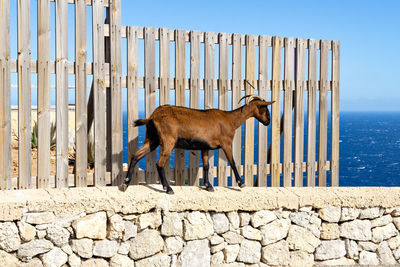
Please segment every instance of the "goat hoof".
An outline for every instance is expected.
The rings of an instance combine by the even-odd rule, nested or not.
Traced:
[[[214,192],[214,186],[213,188],[210,184],[210,186],[208,186],[207,185],[206,190],[210,192]]]
[[[243,188],[247,186],[243,183],[242,182],[239,186],[241,187],[239,188]]]
[[[123,184],[120,186],[121,191],[124,192],[127,190],[128,186],[129,185]]]
[[[170,187],[166,189],[166,193],[172,195],[174,194],[174,192],[172,188]]]

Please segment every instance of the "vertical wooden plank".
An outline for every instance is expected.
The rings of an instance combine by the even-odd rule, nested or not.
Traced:
[[[268,82],[268,48],[271,42],[271,38],[266,36],[260,36],[259,39],[259,88],[259,94],[263,99],[267,100],[268,96],[268,91],[270,90],[270,86]],[[268,128],[260,123],[258,123],[258,170],[257,185],[260,187],[266,187],[266,177],[268,170],[267,148],[268,132]]]
[[[283,142],[283,187],[290,187],[292,184],[292,171],[291,167],[292,159],[292,109],[293,103],[294,77],[294,42],[295,42],[294,38],[285,38],[284,69],[284,108],[283,135],[284,133]]]
[[[87,187],[87,157],[88,159],[87,150],[88,144],[87,131],[88,133],[87,124],[87,107],[86,100],[87,102],[86,61],[87,51],[86,28],[87,30],[86,0],[76,0],[75,5],[75,81],[76,99],[75,103],[76,107],[75,114],[75,133],[76,149],[75,172],[75,185],[78,187]]]
[[[111,177],[113,185],[118,185],[122,183],[123,179],[122,175],[123,167],[122,169],[123,151],[122,118],[122,90],[121,85],[122,71],[121,48],[121,0],[113,0],[110,4],[110,11],[111,15],[110,26],[111,61],[110,65],[111,83],[111,134],[112,140],[111,149],[112,153],[111,158]]]
[[[242,71],[242,38],[243,38],[241,34],[233,34],[232,47],[232,110],[239,108],[241,106],[239,101],[241,97]],[[240,174],[241,158],[241,126],[236,131],[232,146],[233,152],[233,157]],[[235,177],[233,170],[231,170],[232,186],[236,186],[237,185]]]
[[[274,38],[273,36],[272,51],[273,56],[272,61],[272,92],[271,99],[276,102],[272,104],[271,135],[271,186],[275,187],[280,185],[280,120],[280,96],[281,74],[281,57],[282,37],[275,36]]]
[[[147,119],[151,115],[155,108],[156,93],[155,82],[155,28],[151,27],[146,27],[144,30],[145,37],[144,42],[144,46],[145,52],[144,57],[145,61],[144,66],[145,64],[145,110],[146,108],[145,114]],[[157,181],[156,164],[156,150],[146,156],[146,182],[152,184]]]
[[[0,156],[0,189],[9,189],[12,187],[11,178],[11,102],[10,89],[11,91],[10,82],[10,65],[9,61],[10,55],[10,0],[0,0],[0,38],[3,42],[0,46]]]
[[[254,118],[251,118],[245,121],[245,137],[244,170],[244,181],[247,186],[253,186],[254,183],[253,178],[254,152]],[[245,86],[245,95],[254,94],[255,76],[255,46],[258,41],[256,36],[250,35],[246,35],[246,54],[245,77],[246,81]]]
[[[306,39],[297,39],[296,56],[296,62],[295,85],[296,89],[295,98],[295,127],[294,150],[294,186],[303,186],[303,173],[302,166],[303,162],[304,144],[304,88],[305,66],[305,53]]]
[[[128,154],[128,163],[134,154],[138,149],[138,128],[134,126],[134,122],[138,117],[138,28],[130,26],[127,29],[127,112],[128,110],[127,116]],[[138,165],[136,165],[134,171],[132,179],[132,184],[139,184],[138,173]]]
[[[19,157],[18,156],[19,170],[19,175],[18,188],[23,189],[30,188],[32,183],[31,180],[32,173],[31,168],[31,79],[30,56],[30,1],[18,0],[18,81],[18,106],[19,104],[18,119]]]
[[[45,188],[49,187],[50,167],[50,89],[50,74],[49,70],[50,52],[50,2],[46,0],[38,0],[37,10],[38,12],[38,65],[38,109],[37,115],[38,131],[38,153],[37,168],[38,172],[37,187],[40,188]]]
[[[331,186],[339,186],[339,116],[339,91],[340,69],[340,41],[332,41],[332,66],[331,70],[332,74],[332,82],[331,105]]]
[[[326,186],[326,169],[325,169],[327,157],[327,111],[328,77],[328,41],[322,39],[321,43],[320,56],[320,83],[319,106],[319,139],[318,146],[319,144],[318,153],[318,182],[319,186]]]
[[[159,55],[160,61],[159,65],[160,81],[160,105],[170,104],[170,50],[170,46],[171,30],[166,28],[161,28],[159,31],[160,40],[159,45]],[[170,159],[168,159],[165,165],[165,170],[170,170]],[[173,177],[168,177],[169,171],[166,171],[166,176],[169,180]]]
[[[214,79],[215,69],[214,65],[215,55],[215,44],[214,46],[216,34],[211,32],[206,32],[204,38],[204,68],[205,66],[204,75],[204,103],[205,109],[212,109],[214,106]],[[211,184],[214,184],[214,152],[210,150],[209,155],[209,179]]]
[[[190,36],[190,86],[190,107],[197,109],[199,108],[200,92],[200,32],[196,31],[191,31]],[[199,186],[199,151],[190,151],[189,156],[189,175],[190,185]]]
[[[313,39],[309,39],[308,72],[308,100],[307,123],[307,186],[315,186],[315,169],[316,135],[316,77],[316,65],[317,47],[316,49],[317,42]]]
[[[219,109],[223,110],[227,110],[228,106],[228,64],[229,58],[228,39],[229,35],[225,33],[219,33],[219,74],[218,85],[219,95],[218,93],[219,99]],[[227,161],[226,156],[222,149],[218,149],[218,173],[217,171],[218,178],[218,186],[228,186],[227,179]]]
[[[57,0],[56,3],[56,134],[57,138],[56,153],[56,167],[57,171],[56,180],[56,188],[68,187],[68,0]]]
[[[92,17],[93,39],[93,83],[94,105],[94,161],[94,185],[98,186],[102,186],[106,184],[105,178],[106,168],[106,128],[105,105],[105,71],[104,66],[105,60],[104,37],[104,0],[92,0],[92,6],[93,13]]]
[[[175,30],[175,74],[176,106],[185,106],[185,30]],[[176,185],[184,185],[185,183],[184,171],[185,167],[185,153],[183,149],[175,149],[175,177]]]

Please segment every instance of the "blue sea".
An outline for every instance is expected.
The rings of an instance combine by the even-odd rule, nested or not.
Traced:
[[[340,117],[340,152],[339,175],[339,186],[400,186],[400,112],[341,112]],[[127,162],[127,149],[126,136],[127,132],[126,119],[126,113],[124,113],[124,162]],[[143,143],[145,132],[145,127],[139,127],[139,146]],[[139,162],[139,168],[145,169],[145,161],[144,159]],[[171,165],[174,161],[174,153],[171,156]],[[328,153],[330,153],[330,145],[328,142]],[[255,154],[255,164],[257,161],[257,154]],[[139,117],[143,118],[145,114],[140,114]],[[328,171],[328,181],[330,176]],[[328,134],[330,130],[328,126]]]

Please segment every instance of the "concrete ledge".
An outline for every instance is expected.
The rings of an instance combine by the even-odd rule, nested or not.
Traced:
[[[214,192],[208,192],[199,187],[173,187],[176,195],[167,195],[161,189],[160,185],[153,185],[149,186],[130,186],[126,192],[119,191],[117,187],[100,187],[57,189],[40,189],[5,191],[0,191],[0,221],[20,220],[24,212],[53,211],[56,215],[69,214],[78,214],[82,212],[91,213],[108,210],[124,214],[141,213],[156,209],[167,211],[222,211],[226,212],[243,210],[252,211],[283,208],[291,210],[297,210],[302,207],[311,206],[317,209],[323,208],[329,205],[345,207],[365,208],[378,206],[385,208],[400,206],[400,188],[388,187],[358,187],[314,188],[224,188],[216,187]]]

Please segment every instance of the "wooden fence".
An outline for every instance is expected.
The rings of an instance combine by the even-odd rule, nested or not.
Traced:
[[[0,183],[1,189],[18,188],[36,188],[120,184],[124,176],[123,160],[123,128],[122,103],[127,100],[127,125],[128,159],[138,148],[138,129],[132,125],[139,115],[138,91],[144,89],[146,118],[156,107],[156,103],[184,106],[227,109],[239,107],[241,95],[255,93],[266,99],[273,99],[270,129],[261,125],[255,128],[256,120],[250,119],[244,124],[244,144],[240,127],[236,133],[233,148],[234,157],[247,185],[266,186],[268,182],[273,186],[337,186],[339,174],[339,69],[340,45],[338,41],[190,31],[148,27],[121,26],[121,0],[55,0],[56,29],[55,33],[56,61],[50,61],[50,17],[52,0],[37,0],[37,61],[30,58],[30,0],[18,0],[18,59],[10,59],[10,0],[0,0],[0,37],[2,41],[0,48]],[[175,167],[168,170],[167,176],[177,184],[198,185],[202,176],[198,151],[189,152],[188,166],[185,166],[185,151],[177,149],[175,153]],[[18,104],[19,108],[18,141],[18,178],[11,176],[10,73],[18,72]],[[75,94],[76,116],[75,137],[76,157],[74,174],[68,174],[68,77],[72,73],[75,77]],[[37,176],[32,177],[31,140],[31,73],[37,73],[38,93],[38,143]],[[57,123],[56,176],[50,175],[50,76],[54,72],[56,83],[56,119]],[[217,159],[210,152],[210,163],[217,162],[210,170],[210,177],[217,177],[218,185],[227,186],[231,170],[222,151],[218,151]],[[158,179],[155,167],[156,153],[152,152],[146,159],[146,170],[136,169],[134,183],[155,183]],[[75,62],[68,62],[68,4],[73,4],[75,9]],[[87,155],[88,132],[93,118],[94,136],[94,173],[87,173]],[[90,4],[92,13],[92,48],[87,48],[87,8]],[[88,105],[87,76],[94,76]],[[122,56],[122,42],[126,42],[126,58]],[[93,63],[87,61],[88,50],[92,52]],[[122,97],[123,88],[127,89],[127,99]],[[171,90],[176,99],[171,99]]]

